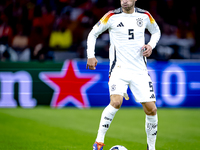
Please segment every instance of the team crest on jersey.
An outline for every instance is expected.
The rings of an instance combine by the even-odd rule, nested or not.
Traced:
[[[144,26],[143,25],[143,19],[141,18],[136,19],[137,21],[137,25],[140,27]]]
[[[116,85],[115,84],[111,86],[111,91],[115,91],[116,89]]]

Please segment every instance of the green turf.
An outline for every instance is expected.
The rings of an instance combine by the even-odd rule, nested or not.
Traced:
[[[55,109],[44,107],[38,107],[34,109],[24,109],[20,108],[12,109],[0,109],[0,150],[92,150],[92,146],[95,140],[101,113],[103,108],[84,109],[80,110],[75,108]],[[200,109],[159,109],[158,112],[159,121],[157,142],[156,146],[158,150],[200,150]],[[109,150],[109,148],[115,145],[123,145],[129,149],[127,150],[146,150],[146,137],[144,127],[144,120],[145,116],[142,109],[136,108],[127,108],[129,109],[122,108],[116,115],[106,136],[105,141],[106,146],[105,146],[104,150]]]

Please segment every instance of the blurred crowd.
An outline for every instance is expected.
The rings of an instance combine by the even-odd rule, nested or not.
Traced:
[[[61,61],[66,59],[81,58],[86,58],[86,42],[88,34],[92,28],[105,13],[116,8],[120,7],[120,0],[0,0],[0,61],[26,61],[37,60],[41,61],[50,60]],[[135,6],[148,10],[159,24],[162,34],[162,36],[156,48],[153,52],[151,58],[160,60],[179,59],[200,59],[200,21],[198,1],[192,0],[188,1],[174,0],[138,0]],[[109,37],[108,32],[104,32],[97,40],[96,47],[96,56],[103,58],[108,58],[109,52]],[[146,42],[148,42],[150,36],[147,30],[146,35]]]

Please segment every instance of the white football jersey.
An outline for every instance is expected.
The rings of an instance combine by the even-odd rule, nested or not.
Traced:
[[[110,11],[102,17],[100,21],[95,25],[89,34],[87,42],[87,58],[91,58],[95,57],[95,45],[97,37],[103,32],[108,29],[110,38],[110,47],[109,51],[110,65],[110,73],[115,66],[129,68],[138,72],[142,72],[147,71],[146,62],[146,58],[143,57],[141,48],[145,45],[145,29],[148,29],[151,34],[151,38],[148,44],[154,49],[160,38],[160,30],[157,24],[149,12],[135,7],[134,13],[130,14],[124,13],[121,8],[117,9],[113,11]]]

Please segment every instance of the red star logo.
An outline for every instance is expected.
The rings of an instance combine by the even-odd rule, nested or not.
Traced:
[[[62,72],[41,72],[39,76],[40,76],[40,79],[52,88],[54,89],[54,94],[52,98],[51,105],[53,107],[62,107],[66,105],[66,104],[70,102],[74,104],[76,106],[80,108],[90,107],[90,105],[87,97],[86,90],[99,80],[99,75],[86,74],[80,73],[75,62],[76,61],[65,61],[65,62],[61,71]]]

